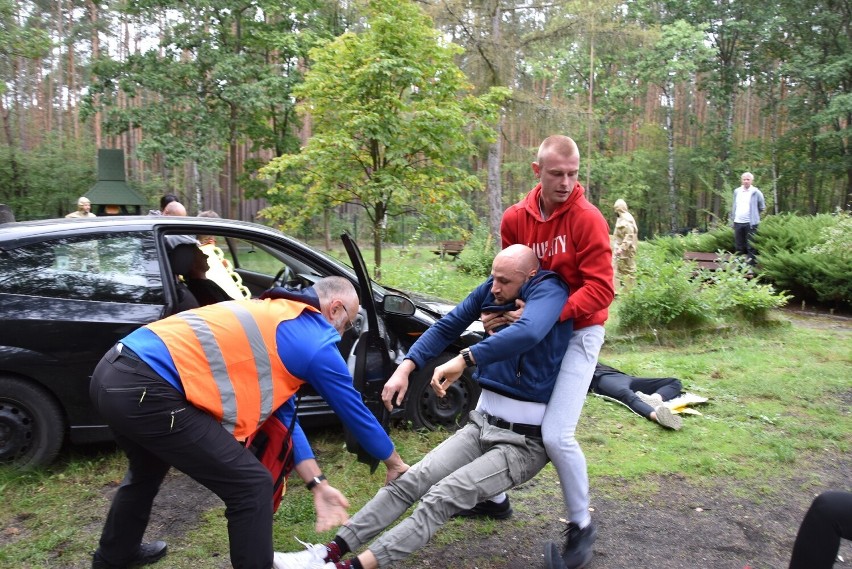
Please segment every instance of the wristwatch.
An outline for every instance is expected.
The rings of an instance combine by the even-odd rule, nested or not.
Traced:
[[[462,356],[467,367],[471,367],[475,365],[475,364],[471,356],[470,348],[464,348],[458,352]]]
[[[311,481],[307,482],[306,485],[307,490],[311,491],[315,487],[323,481],[327,479],[325,475],[321,473],[317,476],[314,476]]]

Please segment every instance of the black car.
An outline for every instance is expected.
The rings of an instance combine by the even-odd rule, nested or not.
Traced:
[[[55,457],[66,439],[73,444],[111,440],[111,432],[93,409],[88,393],[90,378],[97,362],[114,343],[138,327],[198,303],[187,290],[175,253],[181,243],[201,244],[210,261],[207,276],[232,298],[255,298],[273,286],[306,287],[324,276],[337,275],[349,279],[358,289],[362,308],[354,328],[343,335],[339,347],[366,402],[377,416],[384,412],[380,399],[380,389],[417,337],[442,315],[439,303],[382,287],[370,280],[357,246],[346,234],[342,237],[354,268],[264,225],[222,219],[154,216],[131,216],[25,222],[0,224],[0,463],[30,466],[49,464]],[[393,416],[424,428],[453,427],[463,422],[478,398],[479,388],[467,373],[444,398],[437,398],[429,387],[432,369],[481,337],[473,329],[412,378],[405,407],[394,411]],[[303,388],[298,409],[301,422],[306,426],[335,420],[332,411],[319,396]]]

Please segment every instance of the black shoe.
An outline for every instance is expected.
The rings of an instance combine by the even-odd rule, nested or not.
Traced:
[[[496,503],[490,500],[477,503],[473,508],[462,510],[453,515],[455,517],[484,517],[492,519],[497,519],[501,520],[510,518],[513,513],[508,496],[502,503]]]
[[[166,555],[167,551],[167,544],[162,541],[156,541],[152,543],[144,543],[140,545],[133,559],[126,565],[115,565],[110,563],[103,559],[98,551],[95,552],[92,564],[92,569],[128,569],[134,567],[151,564],[156,562]]]
[[[565,566],[561,554],[559,546],[555,543],[551,541],[545,543],[544,549],[545,567],[547,569],[564,569]]]
[[[591,523],[581,530],[575,523],[570,522],[563,532],[565,542],[562,553],[562,559],[565,569],[581,569],[587,566],[593,557],[593,545],[597,536],[597,531],[595,525]]]

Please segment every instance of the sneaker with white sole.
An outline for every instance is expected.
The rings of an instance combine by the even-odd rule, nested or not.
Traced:
[[[655,409],[659,406],[663,404],[662,396],[658,393],[651,394],[649,395],[642,392],[636,392],[637,397],[646,404]]]
[[[682,418],[678,415],[674,414],[669,408],[664,405],[661,405],[655,409],[656,419],[659,424],[665,427],[675,430],[679,430],[682,426]]]
[[[304,551],[284,553],[285,552],[275,552],[273,560],[273,569],[317,569],[324,568],[329,563],[327,559],[328,555],[328,550],[324,544],[310,544],[297,539],[297,541],[306,547]],[[335,564],[331,563],[329,566],[333,568]]]

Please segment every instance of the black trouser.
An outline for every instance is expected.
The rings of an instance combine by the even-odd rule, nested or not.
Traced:
[[[734,223],[734,229],[735,247],[737,252],[747,256],[749,264],[754,265],[756,262],[756,251],[752,245],[752,239],[757,229],[757,225],[752,225],[749,223]]]
[[[814,499],[798,531],[793,550],[789,569],[829,569],[833,567],[839,549],[840,539],[852,539],[852,493],[840,491],[826,491]]]
[[[273,556],[272,535],[272,479],[268,471],[210,415],[189,404],[183,395],[140,360],[119,353],[115,347],[99,362],[92,378],[90,396],[97,410],[113,430],[117,441],[129,459],[128,471],[114,498],[100,539],[98,553],[108,563],[123,566],[131,560],[140,544],[150,517],[153,501],[170,466],[174,466],[217,494],[225,502],[232,566],[239,569],[271,569]]]
[[[681,382],[675,378],[638,378],[619,373],[606,373],[600,375],[598,382],[593,386],[593,390],[597,393],[615,398],[623,403],[636,413],[648,418],[654,410],[651,406],[645,403],[636,395],[637,391],[650,395],[658,392],[665,402],[678,396],[683,388]]]

